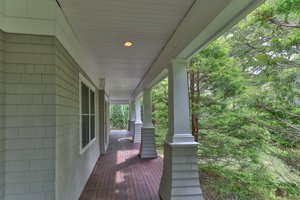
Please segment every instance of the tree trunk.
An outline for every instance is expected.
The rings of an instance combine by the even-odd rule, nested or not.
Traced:
[[[196,88],[197,88],[195,92],[197,93],[196,96],[196,98],[194,102],[194,113],[192,114],[196,115],[194,117],[194,122],[195,120],[194,125],[195,123],[194,128],[194,137],[196,142],[199,142],[199,125],[198,114],[197,116],[196,112],[199,108],[200,98],[200,74],[198,71],[196,74]]]
[[[195,74],[191,69],[189,72],[189,80],[190,84],[189,82],[190,92],[190,101],[192,116],[191,114],[192,120],[192,134],[194,137],[196,141],[195,133],[196,135],[195,128],[196,123],[195,120],[196,119],[195,112],[195,101],[194,103],[195,97]]]
[[[155,113],[156,110],[155,105],[153,102],[152,107],[152,113]],[[155,118],[152,118],[152,121],[154,127],[156,123]]]

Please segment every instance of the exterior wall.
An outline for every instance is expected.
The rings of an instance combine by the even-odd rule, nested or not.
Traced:
[[[55,83],[53,78],[54,70],[54,42],[53,37],[18,34],[5,34],[5,56],[6,76],[5,135],[5,200],[26,200],[55,199],[54,185],[55,181],[55,97]]]
[[[77,64],[60,43],[59,41],[55,41],[56,67],[56,115],[57,113],[56,122],[56,145],[56,192],[56,200],[78,199],[79,196],[96,162],[100,153],[99,150],[99,130],[97,127],[96,129],[96,141],[80,156],[79,135],[79,72],[85,75]],[[98,104],[99,100],[99,96],[96,91],[95,110],[99,110]],[[99,127],[99,116],[96,111],[96,126]]]
[[[80,155],[79,150],[79,135],[78,74],[81,70],[77,64],[89,75],[95,85],[98,85],[98,79],[95,73],[95,66],[90,62],[62,11],[54,0],[28,0],[24,1],[14,0],[0,0],[0,30],[9,33],[19,33],[17,34],[4,34],[5,43],[0,32],[0,200],[2,200],[5,192],[5,200],[14,199],[31,200],[56,199],[60,200],[71,199],[77,199],[99,155],[99,140],[95,142],[84,154]],[[55,39],[56,37],[68,51],[68,54]],[[96,127],[96,138],[98,139],[98,132]],[[96,115],[96,126],[99,122]],[[7,74],[3,76],[4,72],[7,68]],[[5,47],[6,52],[2,51]],[[75,59],[76,63],[70,56]]]
[[[94,65],[86,55],[77,38],[73,30],[61,9],[57,4],[56,0],[0,0],[0,29],[7,33],[31,34],[38,35],[44,35],[55,36],[64,46],[84,71],[92,78],[93,82],[97,85],[99,82],[99,80],[96,73],[93,73],[96,69]]]
[[[79,137],[79,73],[87,77],[77,64],[55,37],[49,36],[0,33],[0,200],[43,200],[41,199],[52,200],[78,199],[81,192],[99,156],[99,137],[98,128],[96,128],[96,141],[82,154],[80,154]],[[96,110],[98,110],[99,97],[96,92]],[[98,115],[96,111],[96,127],[99,125]]]
[[[4,108],[5,102],[5,74],[4,55],[4,34],[1,30],[0,33],[0,200],[2,200],[4,197],[4,132],[5,128],[4,126],[5,120],[5,106]]]

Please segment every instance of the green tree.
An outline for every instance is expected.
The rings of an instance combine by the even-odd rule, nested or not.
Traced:
[[[211,175],[211,180],[204,185],[214,192],[213,198],[230,199],[274,199],[280,197],[291,199],[300,198],[299,189],[300,182],[299,175],[300,170],[299,141],[299,93],[300,89],[299,52],[299,1],[281,0],[269,0],[239,23],[198,55],[197,62],[210,67],[210,76],[219,73],[232,75],[231,68],[220,69],[214,69],[213,65],[216,61],[211,57],[214,53],[211,49],[225,40],[225,45],[218,45],[219,51],[229,52],[226,56],[235,60],[234,68],[241,70],[243,76],[233,75],[233,79],[229,79],[223,82],[221,77],[213,80],[213,82],[202,79],[203,84],[208,83],[211,88],[202,94],[198,111],[199,123],[201,128],[200,153],[202,159],[201,168],[203,172]],[[241,90],[229,81],[243,80],[236,85],[244,84]],[[224,59],[221,55],[215,57],[221,64]],[[223,91],[231,90],[235,91],[228,96]],[[215,93],[215,87],[222,92]],[[208,58],[207,63],[203,62],[203,58]],[[219,103],[213,99],[221,99]],[[205,68],[199,68],[201,73]]]
[[[195,138],[195,141],[198,141],[199,127],[199,119],[202,108],[208,108],[218,105],[221,109],[227,104],[222,102],[226,99],[231,98],[241,93],[244,88],[244,85],[239,68],[239,64],[235,58],[229,56],[230,47],[224,38],[220,38],[200,53],[193,58],[191,60],[188,67],[190,96],[190,104],[192,116],[192,133]]]
[[[112,128],[117,129],[126,129],[128,125],[128,105],[111,105],[110,108],[110,123],[112,127]]]
[[[243,200],[252,199],[300,199],[300,91],[300,27],[299,23],[300,15],[300,0],[268,0],[219,38],[191,59],[188,69],[192,131],[196,141],[200,142],[199,149],[201,182],[206,199],[239,199]],[[165,81],[153,88],[153,106],[157,137],[160,147],[167,131],[167,82]]]
[[[152,88],[152,104],[153,122],[155,129],[156,143],[160,151],[161,149],[162,151],[165,138],[165,137],[168,131],[168,81],[169,80],[165,79]]]

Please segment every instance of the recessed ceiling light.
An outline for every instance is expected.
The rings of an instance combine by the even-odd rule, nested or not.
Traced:
[[[132,42],[128,41],[127,40],[124,44],[125,47],[130,47],[134,44]]]
[[[121,87],[125,87],[125,84],[121,84]]]

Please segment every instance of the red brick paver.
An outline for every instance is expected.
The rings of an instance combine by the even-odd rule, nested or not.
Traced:
[[[112,200],[116,199],[121,200],[159,200],[158,192],[160,180],[162,173],[163,162],[161,158],[151,159],[141,159],[138,154],[139,148],[139,144],[133,144],[127,133],[123,131],[112,131],[110,138],[110,143],[106,154],[100,156],[91,174],[79,199],[80,200]]]

